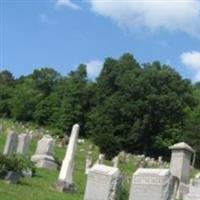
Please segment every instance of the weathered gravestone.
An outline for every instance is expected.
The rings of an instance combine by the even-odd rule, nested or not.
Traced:
[[[0,135],[3,130],[3,126],[4,125],[0,124]]]
[[[98,155],[98,159],[96,163],[97,164],[103,164],[105,159],[105,154],[100,154]]]
[[[200,200],[200,178],[197,178],[193,180],[190,185],[189,189],[189,193],[185,195],[183,199],[186,200]]]
[[[73,192],[74,188],[73,175],[74,163],[74,159],[77,143],[79,131],[80,128],[78,124],[75,124],[72,129],[72,130],[69,142],[64,160],[63,159],[62,165],[57,183],[56,184],[56,189],[61,192]]]
[[[188,193],[189,189],[190,169],[192,157],[193,155],[193,160],[192,164],[194,164],[195,160],[195,151],[190,146],[183,142],[181,142],[169,147],[172,151],[170,165],[170,171],[173,177],[174,175],[175,179],[176,177],[175,188],[177,188],[175,192],[174,197],[176,196],[177,199],[182,199],[184,195]]]
[[[115,167],[106,166],[102,164],[96,164],[89,170],[88,175],[87,183],[85,193],[84,200],[118,200],[119,198],[120,189],[121,183],[121,177],[119,169]]]
[[[16,152],[20,154],[24,154],[24,155],[28,153],[29,146],[31,139],[31,138],[28,134],[22,133],[23,134],[18,135],[18,143],[17,150]]]
[[[16,184],[19,182],[21,175],[20,173],[12,171],[9,171],[4,179],[5,181],[9,183]]]
[[[4,149],[3,154],[8,155],[9,155],[15,151],[17,146],[17,135],[16,133],[11,131],[11,132],[8,133],[6,143]]]
[[[92,154],[91,156],[92,152],[91,151],[87,153],[89,154],[86,156],[85,167],[85,174],[89,174],[88,173],[93,164],[92,159]]]
[[[35,166],[39,168],[56,169],[57,167],[57,163],[56,165],[55,160],[53,156],[54,150],[54,146],[55,142],[53,138],[49,135],[44,135],[42,139],[38,141],[36,150],[35,155],[34,154],[31,158],[31,160],[35,165]]]
[[[120,157],[116,156],[112,159],[113,167],[118,167],[119,159],[119,158]]]
[[[168,200],[171,198],[172,190],[172,177],[169,170],[167,169],[154,169],[144,168],[140,168],[133,174],[131,187],[130,192],[129,200],[149,200],[147,199],[154,200]]]

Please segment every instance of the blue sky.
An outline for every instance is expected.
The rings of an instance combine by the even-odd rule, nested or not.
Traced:
[[[91,78],[97,76],[106,57],[112,57],[117,58],[125,52],[131,52],[140,63],[150,62],[157,60],[170,65],[176,69],[185,78],[190,78],[193,82],[200,81],[200,0],[159,0],[155,1],[151,0],[128,0],[124,1],[106,0],[81,0],[77,1],[63,0],[0,0],[0,70],[6,69],[12,72],[16,77],[31,73],[35,68],[48,67],[52,67],[64,75],[73,70],[81,63],[86,63],[88,67],[88,73]]]

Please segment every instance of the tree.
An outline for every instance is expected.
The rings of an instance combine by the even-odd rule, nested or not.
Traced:
[[[81,128],[81,133],[83,136],[85,129],[84,124],[85,126],[86,115],[89,109],[89,93],[90,87],[86,84],[88,83],[86,70],[86,66],[84,65],[80,65],[76,71],[72,71],[68,76],[60,80],[55,89],[53,93],[58,102],[50,119],[52,125],[70,134],[71,128],[73,124],[78,123],[80,124]]]
[[[184,127],[185,113],[185,108],[193,106],[192,95],[192,88],[190,82],[181,79],[180,75],[168,66],[155,62],[151,64],[146,64],[142,68],[130,54],[124,54],[119,60],[107,59],[104,64],[104,66],[96,85],[96,95],[98,95],[96,105],[89,114],[89,120],[87,124],[88,130],[89,133],[95,142],[99,145],[101,150],[106,152],[108,156],[113,155],[120,150],[125,150],[129,152],[142,153],[155,156],[160,153],[167,154],[168,150],[167,147],[180,139]],[[114,148],[110,149],[104,141],[106,135],[109,141],[111,137],[116,144]]]
[[[35,88],[39,90],[46,96],[50,94],[53,88],[56,84],[57,82],[61,77],[61,75],[53,69],[51,68],[40,68],[42,69],[37,70],[39,69],[34,70],[33,74],[29,77],[32,78],[34,82]]]
[[[9,117],[11,112],[10,109],[9,100],[11,97],[12,91],[12,87],[15,81],[13,76],[12,73],[6,70],[0,72],[0,117]]]
[[[197,163],[196,161],[197,166],[200,166],[200,126],[199,122],[200,118],[200,91],[199,84],[194,86],[193,95],[196,101],[196,105],[192,108],[188,108],[186,109],[187,113],[187,116],[185,120],[185,127],[184,131],[182,135],[182,140],[186,142],[194,148],[197,154]]]
[[[42,99],[43,95],[40,93],[33,87],[34,83],[32,79],[28,78],[26,78],[23,82],[15,86],[15,87],[12,93],[11,99],[9,100],[11,112],[11,117],[12,117],[17,120],[22,121],[28,121],[33,120],[33,114],[36,106],[38,102]]]

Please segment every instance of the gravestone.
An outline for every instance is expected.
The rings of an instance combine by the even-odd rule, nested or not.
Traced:
[[[182,199],[184,195],[188,193],[189,187],[188,187],[190,175],[190,169],[192,157],[193,155],[193,160],[192,164],[194,164],[195,152],[190,146],[183,142],[181,142],[169,147],[170,150],[172,151],[170,165],[170,171],[173,177],[174,176],[176,179],[175,186],[177,189],[174,194],[174,197],[175,195],[177,199]]]
[[[112,159],[113,167],[118,167],[119,159],[119,158],[120,157],[116,156]]]
[[[26,155],[28,152],[29,146],[31,139],[31,137],[27,134],[23,133],[19,135],[18,136],[18,142],[17,151],[16,151],[17,153]]]
[[[104,163],[105,155],[104,154],[100,154],[98,155],[98,159],[96,163],[97,164],[103,164]]]
[[[38,141],[36,150],[35,155],[34,154],[31,158],[31,160],[35,165],[35,166],[39,168],[56,169],[57,167],[57,163],[56,165],[55,160],[53,156],[54,150],[54,146],[55,142],[53,138],[49,135],[44,135],[41,140]]]
[[[92,161],[92,154],[91,156],[92,152],[91,151],[87,153],[89,154],[86,156],[85,167],[85,174],[88,174],[89,171],[92,166],[93,162]]]
[[[119,199],[119,195],[121,183],[121,177],[120,172],[118,168],[108,166],[101,164],[96,164],[89,170],[88,175],[85,193],[84,198],[84,200],[117,200]]]
[[[5,177],[4,180],[9,183],[12,184],[17,184],[19,182],[21,175],[20,173],[12,171],[9,171]]]
[[[11,131],[11,132],[8,133],[6,143],[4,149],[3,154],[8,155],[9,155],[15,151],[17,146],[17,135],[16,133]]]
[[[144,168],[140,168],[133,174],[131,187],[130,192],[129,200],[149,200],[147,199],[154,200],[168,200],[171,198],[172,190],[172,177],[170,172],[169,169],[156,169]]]
[[[62,165],[58,179],[57,183],[56,184],[56,189],[61,192],[72,192],[74,189],[73,174],[74,164],[74,160],[77,143],[79,131],[80,128],[78,124],[75,124],[72,129],[72,130],[69,142],[64,160],[63,159]]]
[[[0,135],[3,130],[3,126],[4,125],[0,124]]]
[[[190,185],[189,189],[189,193],[184,196],[183,200],[200,200],[200,178],[197,178],[193,180]]]

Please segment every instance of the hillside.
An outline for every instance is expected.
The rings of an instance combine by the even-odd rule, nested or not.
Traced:
[[[53,200],[57,199],[62,200],[81,200],[83,199],[86,181],[85,168],[85,160],[86,154],[91,143],[90,141],[87,141],[83,144],[79,144],[76,154],[75,168],[75,172],[74,176],[76,188],[77,189],[76,193],[72,194],[60,193],[54,190],[53,184],[56,182],[59,172],[55,170],[37,169],[35,177],[31,178],[23,178],[19,184],[15,185],[10,185],[5,183],[4,181],[0,180],[0,199],[7,200],[22,200],[20,199],[29,200]],[[136,167],[133,161],[131,160],[127,163],[120,163],[119,166],[121,170],[125,176],[130,177],[123,183],[123,190],[121,199],[126,199],[127,195],[127,191],[129,187],[129,184],[132,173],[135,171]],[[14,124],[12,121],[5,120],[1,120],[1,125],[3,122],[3,130],[0,135],[0,150],[2,153],[6,138],[6,130],[14,126],[15,126],[18,132],[23,132],[23,128],[19,125]],[[60,161],[63,159],[65,152],[66,148],[61,148],[56,145],[55,151],[55,155]],[[37,140],[33,139],[30,146],[30,155],[34,154],[35,149]],[[97,147],[94,146],[92,153],[93,160],[96,161],[99,152]],[[110,164],[110,161],[106,161],[107,164]]]

